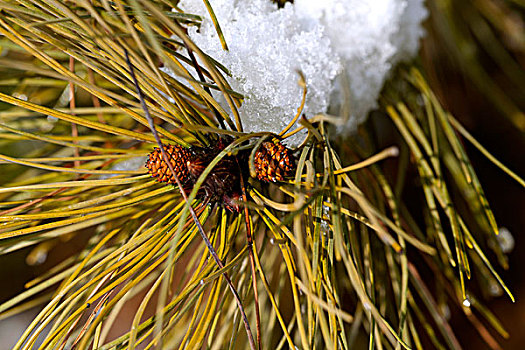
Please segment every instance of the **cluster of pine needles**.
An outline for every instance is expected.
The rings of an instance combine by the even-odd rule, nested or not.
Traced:
[[[0,126],[0,159],[3,163],[0,194],[0,255],[25,249],[31,257],[43,256],[52,247],[83,232],[90,234],[86,246],[26,285],[27,289],[0,305],[0,320],[37,306],[42,308],[13,348],[74,349],[200,349],[350,349],[356,347],[387,349],[461,348],[456,335],[448,322],[447,309],[461,310],[492,349],[500,347],[493,333],[508,336],[496,317],[478,301],[474,291],[496,285],[515,300],[496,270],[507,267],[507,259],[497,242],[498,225],[462,143],[469,142],[522,185],[524,181],[491,156],[440,103],[420,68],[411,65],[398,69],[382,93],[380,113],[398,131],[398,145],[379,150],[368,123],[352,138],[333,133],[335,116],[323,115],[300,119],[300,126],[279,133],[244,133],[238,111],[243,97],[228,86],[226,68],[195,46],[186,34],[186,27],[200,24],[200,16],[172,10],[177,4],[169,0],[90,1],[78,0],[0,0]],[[195,199],[199,184],[187,196],[174,186],[154,182],[144,166],[145,158],[159,143],[207,147],[221,134],[235,139],[203,172],[202,181],[222,157],[259,146],[267,138],[284,138],[303,130],[304,142],[293,150],[297,159],[295,175],[283,182],[267,184],[250,177],[243,180],[243,195],[239,213]],[[430,3],[435,31],[454,42],[455,36],[465,34],[442,2]],[[488,93],[519,129],[523,113],[508,95]],[[490,34],[498,35],[498,27],[482,8],[488,1],[478,1],[469,12],[476,16],[461,24],[484,23]],[[510,79],[519,79],[519,67],[504,46],[491,47],[505,65]],[[457,55],[473,78],[490,80],[473,57]],[[403,188],[416,182],[419,204],[416,209],[403,198]],[[229,107],[226,111],[211,94],[222,93]],[[130,326],[117,336],[111,331],[120,323]],[[166,74],[160,67],[170,68],[176,78]],[[484,41],[464,35],[476,45]],[[220,22],[215,26],[222,41]],[[130,306],[129,300],[138,300],[138,306]]]

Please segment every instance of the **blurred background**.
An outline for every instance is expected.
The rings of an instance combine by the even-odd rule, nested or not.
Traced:
[[[427,33],[421,53],[422,63],[430,85],[439,97],[441,102],[472,134],[483,145],[498,159],[523,178],[525,174],[525,89],[525,49],[524,3],[517,1],[481,1],[436,2],[427,2],[432,13],[427,23]],[[525,342],[525,274],[522,268],[525,264],[525,191],[520,185],[500,171],[466,141],[464,143],[500,227],[507,227],[516,242],[509,256],[510,269],[506,271],[498,270],[516,297],[515,305],[505,296],[498,297],[487,296],[485,303],[497,316],[511,336],[508,340],[498,338],[503,349],[514,350],[523,349]],[[485,349],[489,348],[462,314],[452,314],[451,324],[460,342],[465,349]]]

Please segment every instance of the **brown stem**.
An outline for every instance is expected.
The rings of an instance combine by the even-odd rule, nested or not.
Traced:
[[[187,196],[163,146],[163,145],[157,132],[152,118],[148,110],[129,58],[127,50],[123,48],[126,60],[129,67],[131,76],[133,80],[135,87],[143,109],[153,135],[156,141],[159,146],[164,160],[170,169],[176,181],[178,187],[184,200],[187,202],[188,200]],[[224,271],[223,276],[227,282],[230,289],[233,294],[242,316],[243,321],[250,345],[251,350],[256,350],[255,344],[248,320],[240,297],[227,273]],[[222,269],[224,265],[219,257],[201,225],[195,212],[188,202],[188,207],[191,215],[209,251],[218,267]]]

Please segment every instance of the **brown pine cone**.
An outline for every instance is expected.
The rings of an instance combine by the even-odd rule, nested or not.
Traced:
[[[190,179],[190,171],[187,165],[191,158],[191,153],[189,149],[178,145],[164,145],[164,148],[168,156],[178,178],[182,185],[186,184]],[[149,155],[149,157],[145,165],[151,175],[156,178],[160,182],[164,182],[170,184],[176,184],[176,181],[167,164],[164,160],[161,152],[159,148],[155,148]]]
[[[292,175],[295,169],[295,160],[290,149],[287,148],[278,141],[272,142],[263,142],[262,144],[256,152],[254,161],[257,178],[262,181],[271,182],[283,181],[287,177]]]

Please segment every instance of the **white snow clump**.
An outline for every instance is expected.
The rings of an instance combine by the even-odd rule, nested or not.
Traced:
[[[245,96],[245,101],[239,110],[245,131],[263,131],[280,132],[295,115],[301,101],[302,91],[298,84],[298,69],[305,75],[308,92],[304,113],[307,117],[327,111],[329,106],[337,108],[341,103],[341,83],[349,81],[351,116],[342,130],[353,130],[363,121],[370,110],[377,106],[376,101],[383,84],[393,66],[399,61],[414,56],[418,49],[418,42],[423,33],[420,25],[427,13],[422,0],[377,0],[373,1],[351,0],[297,0],[280,9],[269,0],[209,0],[223,32],[229,51],[223,50],[214,26],[202,0],[182,0],[179,7],[186,12],[203,16],[201,28],[189,27],[189,36],[203,51],[226,66],[233,76],[229,81],[233,89]],[[216,95],[220,102],[226,107],[224,99]],[[346,74],[347,79],[341,79],[342,74]],[[298,142],[297,137],[292,143]]]

